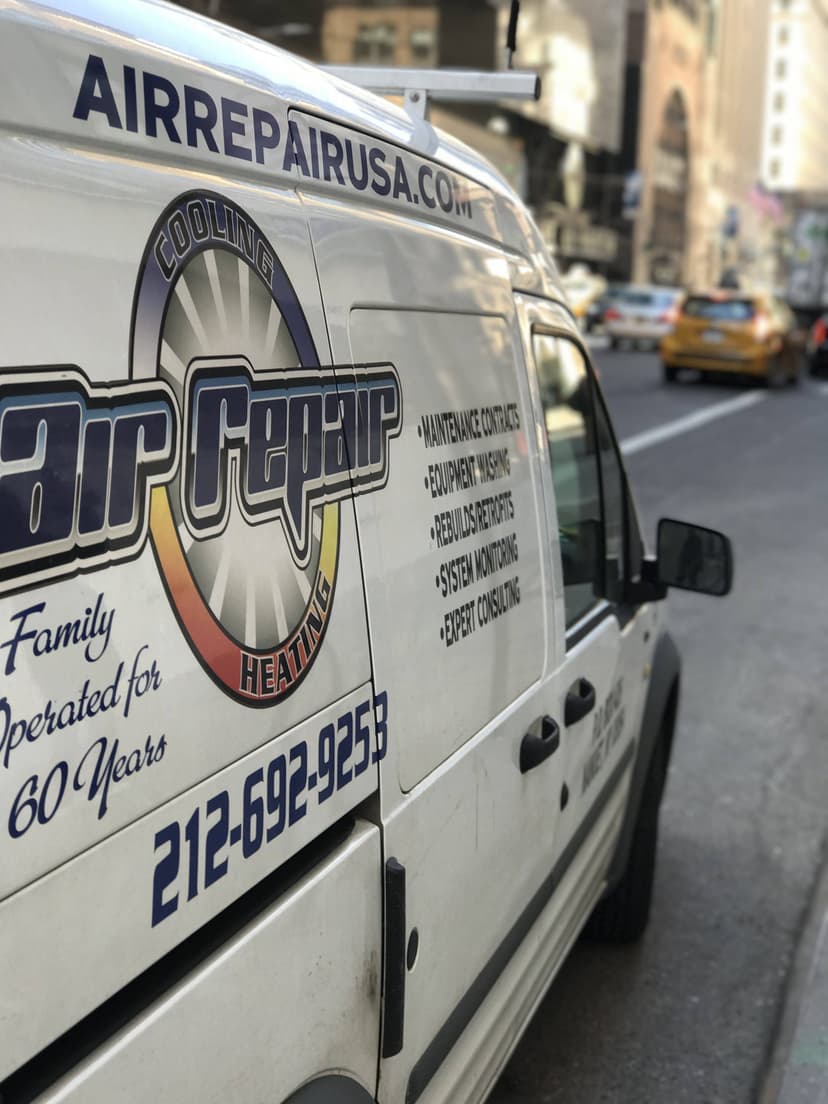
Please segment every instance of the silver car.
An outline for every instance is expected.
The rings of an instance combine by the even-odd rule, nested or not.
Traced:
[[[678,303],[683,293],[681,289],[661,286],[631,285],[614,291],[603,319],[611,348],[617,348],[622,341],[628,341],[633,344],[657,345],[661,338],[671,330],[675,322]]]

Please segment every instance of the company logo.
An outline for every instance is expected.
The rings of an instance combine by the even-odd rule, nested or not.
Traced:
[[[242,208],[215,193],[186,193],[170,205],[153,228],[138,277],[132,322],[130,383],[115,388],[92,387],[75,368],[3,374],[0,397],[0,592],[135,557],[149,536],[172,607],[197,657],[214,680],[238,701],[264,705],[279,702],[302,682],[318,653],[331,615],[337,574],[341,499],[383,486],[387,480],[390,440],[402,431],[402,402],[398,377],[390,364],[320,367],[311,334],[293,288],[270,243]]]

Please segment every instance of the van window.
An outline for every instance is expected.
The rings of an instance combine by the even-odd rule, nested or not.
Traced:
[[[619,599],[625,574],[624,520],[624,482],[620,461],[612,435],[608,418],[603,402],[596,401],[596,420],[603,508],[604,542],[604,595],[613,601]]]
[[[604,596],[612,601],[620,600],[624,578],[639,573],[643,547],[633,509],[625,501],[626,490],[622,465],[603,400],[594,388],[584,356],[571,341],[535,330],[533,344],[548,443],[555,496],[562,562],[567,629]],[[625,541],[625,528],[630,525],[630,541]]]
[[[533,345],[548,443],[556,501],[565,593],[566,623],[568,627],[589,610],[603,591],[602,567],[600,559],[602,517],[591,388],[585,361],[576,347],[568,341],[540,332],[534,332]]]

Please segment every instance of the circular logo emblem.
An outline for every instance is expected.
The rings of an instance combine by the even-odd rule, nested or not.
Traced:
[[[161,379],[176,395],[182,420],[182,454],[177,472],[169,482],[152,488],[149,527],[153,548],[173,609],[196,655],[210,676],[237,700],[256,705],[274,705],[299,685],[318,654],[330,616],[336,578],[339,541],[339,499],[345,496],[349,465],[344,439],[333,440],[339,410],[333,377],[321,370],[311,334],[293,287],[270,243],[250,216],[229,199],[211,192],[190,192],[172,202],[155,224],[141,265],[134,302],[131,341],[131,375],[134,380]]]

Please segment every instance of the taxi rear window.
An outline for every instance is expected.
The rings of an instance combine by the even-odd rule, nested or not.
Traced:
[[[755,314],[755,304],[749,299],[735,299],[721,300],[700,296],[694,296],[687,299],[683,307],[683,314],[689,317],[698,318],[710,321],[727,322],[741,322],[751,320]]]

